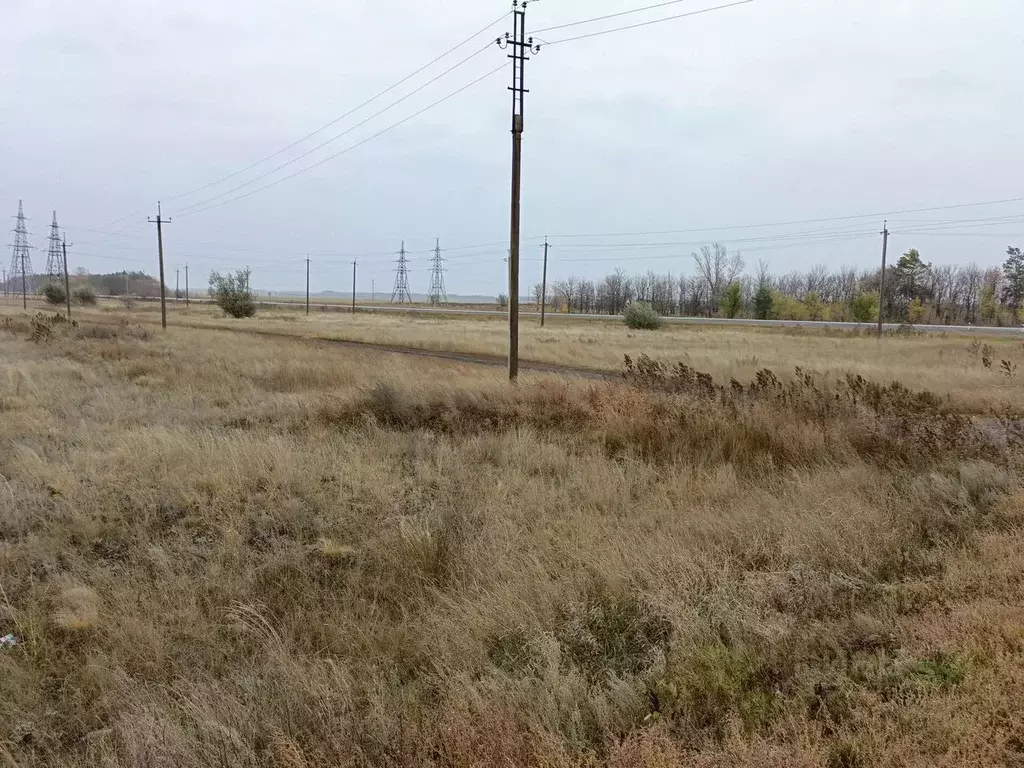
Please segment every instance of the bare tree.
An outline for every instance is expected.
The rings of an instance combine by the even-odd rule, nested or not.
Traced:
[[[742,272],[744,265],[741,255],[737,252],[730,256],[725,246],[719,243],[715,243],[710,246],[702,246],[700,251],[692,254],[694,259],[698,276],[702,279],[708,298],[708,314],[713,314],[717,309],[719,299],[726,286],[731,282]]]
[[[770,285],[771,279],[770,266],[768,261],[762,258],[758,260],[757,279],[757,287],[760,288],[767,285]]]

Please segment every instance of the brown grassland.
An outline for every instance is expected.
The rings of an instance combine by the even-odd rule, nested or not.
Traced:
[[[1024,356],[1019,342],[917,336],[871,339],[845,334],[689,328],[635,335],[616,325],[558,325],[524,333],[524,357],[579,366],[627,371],[618,382],[529,374],[513,387],[493,368],[338,347],[311,337],[328,336],[487,353],[501,351],[501,324],[468,320],[279,315],[233,324],[196,307],[164,334],[152,327],[152,309],[81,311],[75,327],[7,308],[0,319],[0,636],[12,632],[18,643],[0,648],[0,766],[202,767],[453,766],[797,766],[1024,766],[1024,494],[1020,487],[1023,397],[1013,365]],[[217,326],[291,332],[296,340],[225,331]]]

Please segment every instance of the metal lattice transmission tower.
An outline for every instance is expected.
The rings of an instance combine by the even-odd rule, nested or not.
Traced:
[[[396,276],[394,287],[391,299],[391,303],[412,303],[412,297],[409,285],[408,276],[409,272],[407,255],[404,246],[403,240],[397,261]]]
[[[444,280],[444,273],[443,260],[439,244],[439,240],[437,240],[432,262],[431,280],[428,294],[428,298],[431,305],[436,306],[447,304],[447,298]]]
[[[32,249],[28,242],[28,236],[26,224],[27,219],[24,215],[22,201],[20,199],[16,220],[15,235],[12,258],[8,278],[14,291],[21,290],[26,292],[31,289],[30,283],[33,274],[30,253]]]
[[[47,282],[59,282],[63,280],[62,238],[57,221],[56,213],[54,210],[51,227],[51,231],[48,239],[49,243],[47,258],[46,273]]]

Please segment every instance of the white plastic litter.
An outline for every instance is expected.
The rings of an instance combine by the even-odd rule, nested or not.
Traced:
[[[18,638],[12,633],[10,633],[0,638],[0,647],[11,647],[16,646],[19,642]]]

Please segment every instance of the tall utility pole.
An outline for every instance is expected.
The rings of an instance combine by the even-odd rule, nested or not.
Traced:
[[[440,306],[447,303],[446,291],[444,281],[444,271],[442,253],[437,239],[432,262],[432,268],[430,285],[428,293],[428,297],[429,303],[433,306]]]
[[[408,263],[407,254],[402,241],[399,257],[397,261],[396,276],[395,282],[391,299],[391,303],[400,303],[407,302],[412,303],[412,299],[408,279]]]
[[[71,297],[67,259],[67,247],[66,234],[61,231],[61,245],[63,265],[63,273],[67,313],[69,320],[71,315]]]
[[[548,256],[549,244],[546,236],[545,238],[544,247],[543,269],[542,276],[542,284],[541,305],[540,309],[541,315],[541,327],[544,327],[545,323],[546,293],[546,283]]]
[[[352,314],[355,314],[356,308],[356,285],[357,265],[357,261],[353,260],[352,264],[353,268],[352,291],[352,295],[351,310]]]
[[[47,283],[55,283],[62,280],[61,256],[62,251],[61,246],[61,232],[57,222],[56,212],[54,210],[49,239],[48,256],[46,270]]]
[[[186,310],[190,305],[189,278],[189,265],[186,263],[184,268],[185,272],[185,276]]]
[[[32,248],[28,243],[28,236],[25,217],[23,211],[22,201],[20,199],[14,232],[15,236],[12,259],[10,269],[10,279],[15,280],[21,275],[23,302],[23,309],[27,309],[27,294],[28,276],[33,272],[29,253]]]
[[[883,314],[885,295],[885,281],[887,250],[887,244],[890,233],[887,227],[887,221],[885,221],[883,227],[882,236],[883,234],[882,263],[880,279],[879,304],[878,329],[878,338],[880,339],[882,334],[883,320]]]
[[[509,379],[514,382],[518,376],[520,224],[521,195],[522,136],[524,127],[525,83],[525,63],[529,60],[528,53],[537,53],[540,46],[534,46],[532,37],[526,38],[526,1],[513,0],[513,12],[514,30],[511,36],[507,33],[496,42],[503,49],[512,48],[509,56],[513,61],[512,85],[509,89],[512,93],[512,168],[509,267],[509,340],[508,369]]]
[[[180,268],[176,268],[176,279],[175,302],[177,303],[180,299]]]
[[[158,213],[156,219],[149,218],[148,221],[157,225],[158,240],[159,264],[160,296],[161,302],[161,319],[162,327],[165,331],[167,327],[166,308],[165,283],[164,264],[164,258],[162,234],[162,225],[165,223],[170,223],[171,219],[164,219],[162,216],[161,204],[158,200]]]
[[[308,256],[305,260],[306,264],[306,295],[305,304],[306,314],[309,315],[310,311],[310,260]]]

